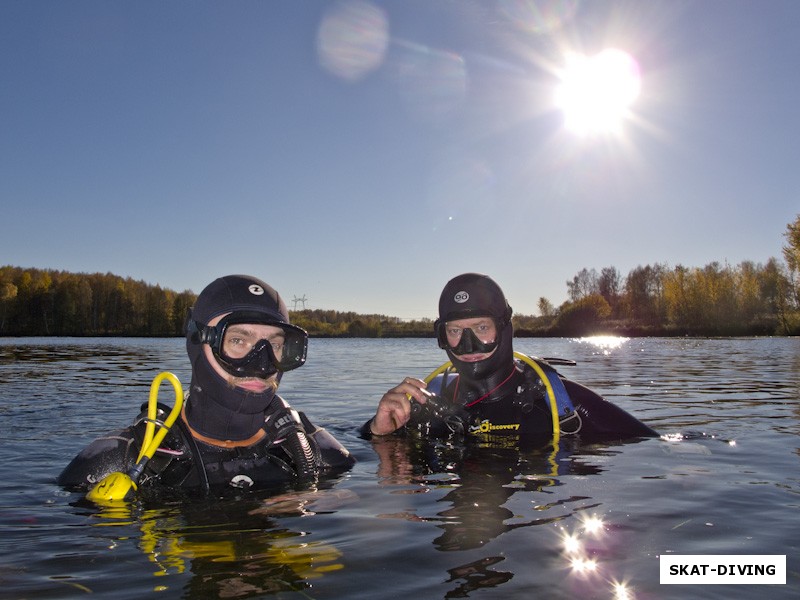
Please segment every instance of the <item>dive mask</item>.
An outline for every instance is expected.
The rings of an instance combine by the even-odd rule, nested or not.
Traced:
[[[490,353],[498,346],[500,332],[502,329],[501,323],[498,323],[496,319],[492,319],[495,325],[496,331],[496,336],[494,341],[490,342],[482,342],[473,331],[471,328],[463,328],[458,342],[455,346],[451,346],[447,334],[447,323],[443,321],[437,321],[436,326],[437,339],[439,347],[445,350],[450,350],[454,354],[459,356],[467,354]]]
[[[283,322],[279,322],[263,313],[248,311],[238,311],[225,316],[214,326],[207,326],[190,319],[189,330],[193,340],[209,345],[216,360],[225,371],[236,377],[253,377],[265,379],[279,371],[285,372],[302,366],[306,359],[308,336],[306,331],[299,327]],[[271,331],[265,332],[261,326],[268,326]]]

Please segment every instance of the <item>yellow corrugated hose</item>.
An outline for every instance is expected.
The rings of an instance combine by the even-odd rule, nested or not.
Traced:
[[[129,500],[137,489],[137,482],[147,463],[153,455],[180,414],[184,399],[183,392],[180,382],[176,376],[169,372],[162,372],[155,377],[151,385],[148,406],[148,415],[145,435],[140,452],[135,465],[127,473],[117,472],[111,473],[101,480],[87,493],[86,498],[96,503],[106,505]],[[162,422],[157,421],[157,400],[161,382],[166,379],[171,383],[175,391],[176,401],[166,420]],[[160,429],[155,431],[157,425]]]

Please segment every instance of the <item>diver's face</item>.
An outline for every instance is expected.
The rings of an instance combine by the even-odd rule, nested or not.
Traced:
[[[497,338],[497,326],[494,320],[490,317],[474,317],[445,322],[445,332],[449,346],[455,351],[466,329],[471,330],[473,334],[477,337],[479,341],[485,344],[493,343]],[[488,352],[472,352],[458,355],[459,360],[466,362],[475,362],[483,360],[489,357],[496,351],[496,347]]]
[[[280,360],[286,333],[279,327],[264,324],[236,323],[228,326],[222,344],[222,350],[227,357],[240,358],[246,356],[260,340],[266,340],[271,346],[275,357]],[[238,387],[254,393],[260,393],[277,386],[277,376],[273,375],[266,379],[251,377],[236,377],[225,371],[215,358],[209,345],[205,344],[203,350],[209,363],[215,371],[233,387]],[[223,314],[210,320],[208,325],[212,327],[218,324],[227,314]]]

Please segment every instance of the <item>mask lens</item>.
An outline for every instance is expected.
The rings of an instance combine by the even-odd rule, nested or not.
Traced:
[[[450,350],[457,355],[476,353],[490,353],[496,348],[498,332],[500,328],[494,318],[487,318],[479,322],[473,323],[471,327],[461,327],[458,322],[443,322],[438,325],[437,332],[438,345],[443,349]]]
[[[285,337],[282,329],[269,326],[246,324],[235,324],[226,328],[223,333],[220,354],[227,359],[240,360],[254,352],[263,352],[268,345],[271,349],[275,362],[279,362],[283,351]],[[268,327],[277,331],[263,331]]]

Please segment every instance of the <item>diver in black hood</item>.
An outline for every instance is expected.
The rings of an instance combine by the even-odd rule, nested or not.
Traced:
[[[291,324],[285,303],[274,289],[259,279],[244,275],[231,275],[216,279],[200,293],[187,321],[186,344],[192,368],[190,389],[180,417],[146,466],[138,483],[141,493],[163,493],[168,490],[217,491],[233,488],[277,488],[294,483],[313,484],[320,475],[349,468],[354,462],[348,451],[325,430],[314,426],[304,415],[292,409],[276,392],[282,373],[302,366],[306,359],[308,337],[305,331]],[[69,488],[86,489],[112,472],[126,472],[135,462],[143,440],[146,416],[143,412],[131,426],[94,441],[75,458],[60,475],[59,483]]]
[[[434,325],[439,346],[445,350],[453,366],[429,384],[410,376],[381,397],[376,413],[360,430],[364,438],[419,430],[425,436],[457,438],[499,448],[540,446],[562,437],[585,442],[604,442],[659,435],[655,431],[623,410],[584,387],[561,376],[547,361],[517,354],[513,349],[512,310],[498,284],[488,276],[476,273],[467,273],[455,277],[446,284],[439,301],[439,316]]]
[[[192,366],[192,378],[189,396],[183,417],[197,438],[207,438],[213,444],[240,445],[254,437],[263,437],[264,417],[276,401],[276,391],[282,373],[300,366],[306,361],[307,336],[304,330],[290,324],[286,305],[275,290],[255,278],[240,276],[230,276],[217,279],[204,289],[198,297],[187,322],[187,350]]]
[[[512,310],[499,286],[489,277],[476,274],[464,274],[449,281],[442,292],[439,302],[439,317],[434,326],[440,348],[444,349],[460,376],[459,387],[459,402],[464,405],[476,404],[478,400],[490,402],[502,396],[513,383],[514,376]]]

